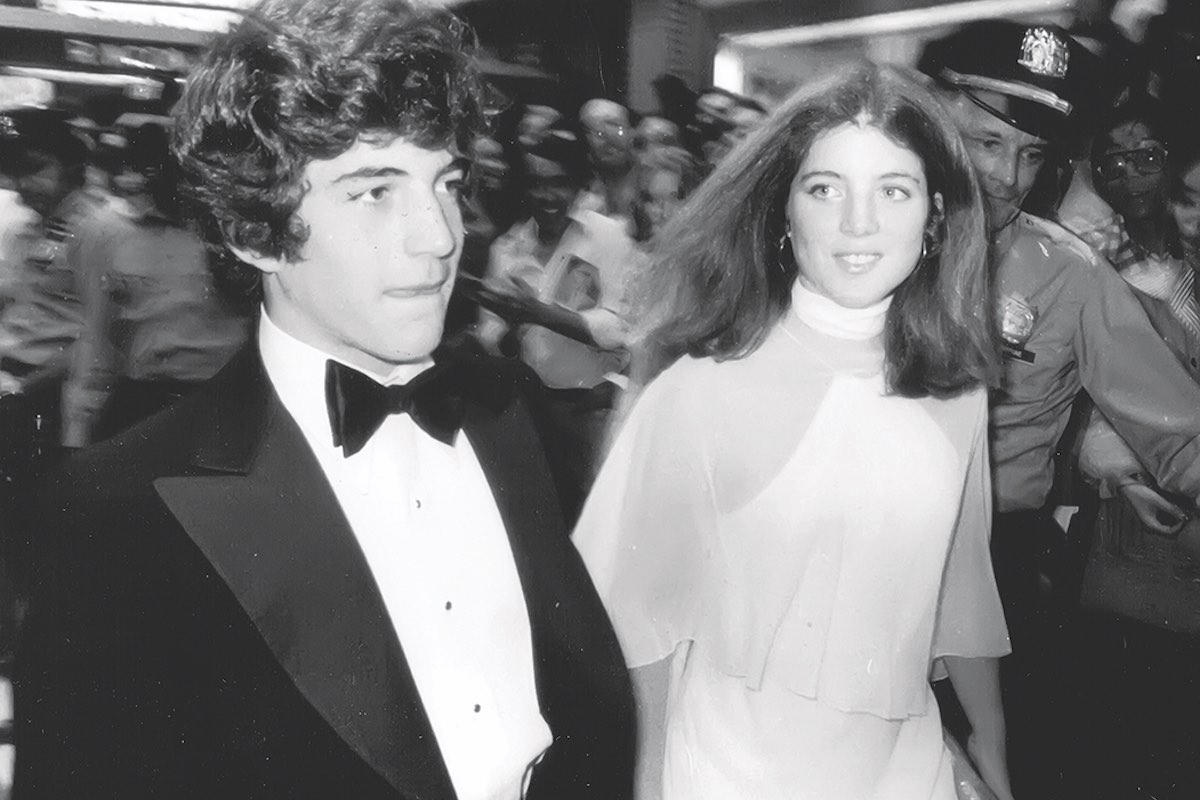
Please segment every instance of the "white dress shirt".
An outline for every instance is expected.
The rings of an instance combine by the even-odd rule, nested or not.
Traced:
[[[333,444],[325,401],[326,354],[293,338],[271,322],[264,309],[259,328],[259,344],[266,371],[285,408],[297,422],[332,487],[368,563],[402,647],[459,800],[516,800],[524,795],[531,771],[553,739],[540,712],[534,677],[530,623],[511,548],[492,491],[465,433],[448,446],[425,434],[407,414],[389,416],[363,449],[347,459]],[[431,364],[399,365],[390,376],[371,375],[382,384],[405,383]]]

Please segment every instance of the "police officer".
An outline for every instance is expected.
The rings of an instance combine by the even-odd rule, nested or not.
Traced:
[[[1052,662],[1054,638],[1040,588],[1039,558],[1051,540],[1061,537],[1050,502],[1056,447],[1066,428],[1077,393],[1084,389],[1152,474],[1129,476],[1130,482],[1150,479],[1193,504],[1200,495],[1200,390],[1158,337],[1133,294],[1112,268],[1060,226],[1021,210],[1051,155],[1065,143],[1070,124],[1100,75],[1093,56],[1058,27],[999,21],[975,23],[927,46],[919,67],[941,87],[944,103],[965,141],[984,195],[992,253],[996,311],[1006,356],[1002,384],[992,398],[991,437],[995,507],[992,548],[996,574],[1009,624],[1014,652],[1003,668],[1014,786],[1020,794],[1023,772],[1035,797],[1047,788],[1035,778],[1061,755],[1055,747],[1053,696],[1043,678],[1060,667]]]
[[[86,143],[75,134],[61,111],[23,108],[5,113],[0,120],[0,129],[15,187],[32,220],[17,237],[13,261],[17,268],[8,283],[0,314],[0,501],[24,479],[36,460],[53,452],[58,444],[61,380],[65,374],[69,353],[79,333],[82,320],[76,282],[89,259],[87,222],[94,214],[95,204],[83,186],[88,155]]]

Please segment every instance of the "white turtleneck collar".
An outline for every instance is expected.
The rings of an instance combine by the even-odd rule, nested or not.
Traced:
[[[792,287],[792,306],[795,314],[808,326],[823,334],[842,339],[867,340],[881,335],[884,329],[887,311],[891,304],[892,294],[877,303],[863,308],[847,308],[831,299],[804,286],[797,280]]]

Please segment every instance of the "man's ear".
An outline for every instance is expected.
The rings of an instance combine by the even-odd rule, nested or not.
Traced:
[[[228,245],[229,250],[240,260],[268,275],[279,272],[285,264],[284,259],[262,255],[250,249]]]

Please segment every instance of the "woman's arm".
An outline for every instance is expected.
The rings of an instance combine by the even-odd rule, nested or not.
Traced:
[[[992,657],[966,657],[944,656],[943,662],[972,730],[966,748],[981,776],[1001,800],[1012,800],[1006,757],[1006,730],[1001,701],[999,675],[999,659]]]
[[[660,800],[662,793],[662,781],[665,752],[665,726],[671,678],[671,657],[645,666],[634,668],[630,671],[637,712],[637,752],[635,768],[635,800]]]

